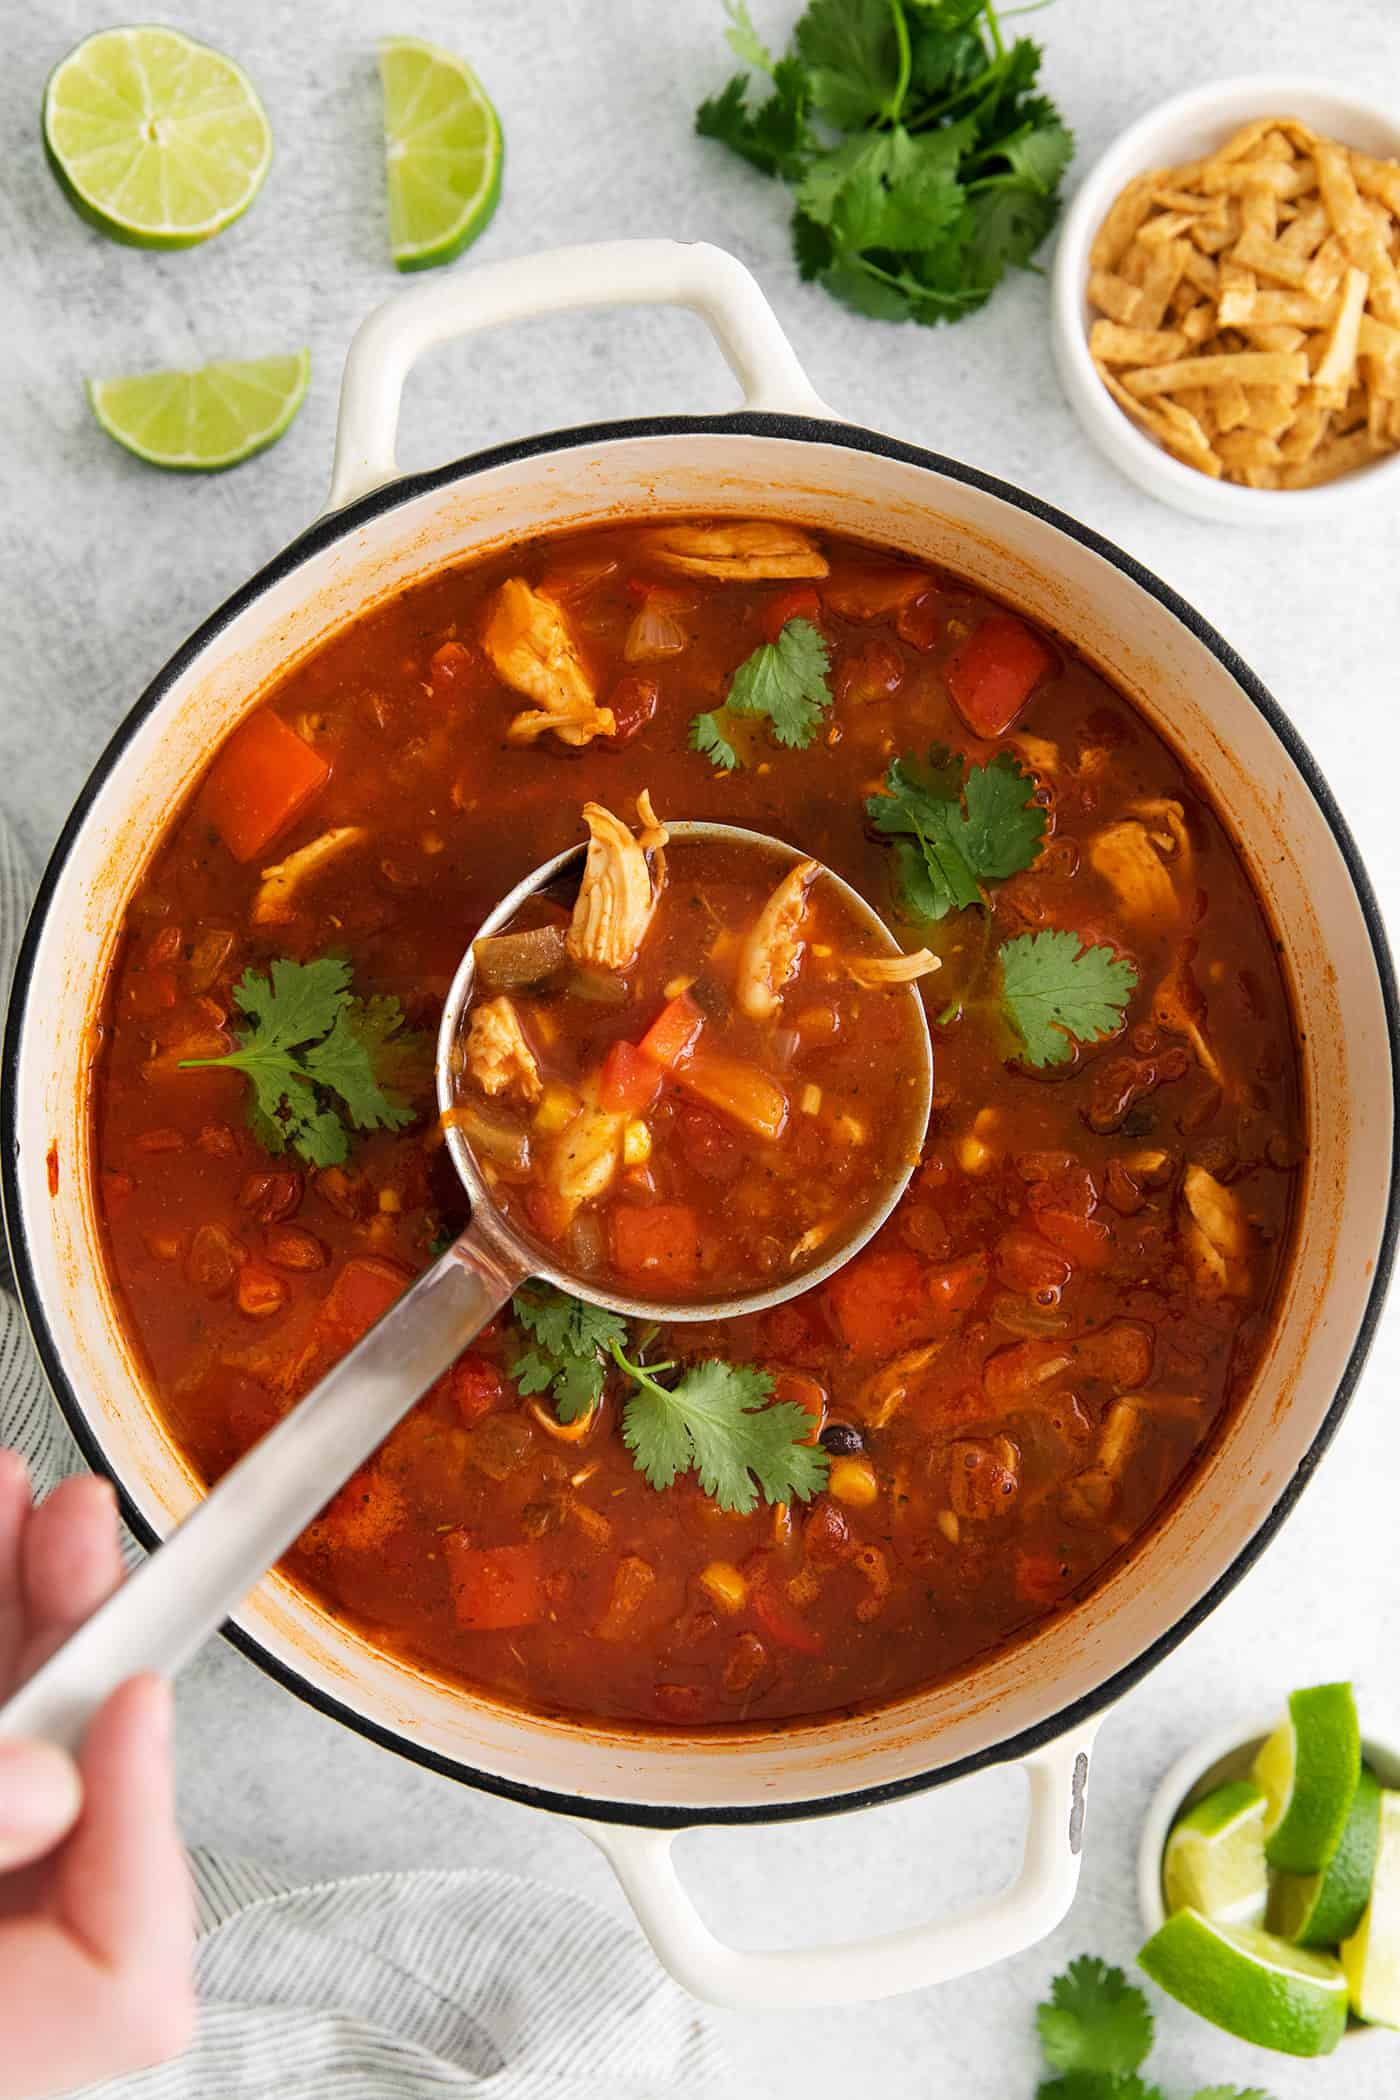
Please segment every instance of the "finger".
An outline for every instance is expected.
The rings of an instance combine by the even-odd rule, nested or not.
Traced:
[[[82,1789],[77,1769],[65,1752],[45,1742],[0,1741],[0,1873],[8,1872],[42,1858],[64,1838],[77,1820],[82,1803]]]
[[[22,1591],[29,1621],[21,1666],[27,1675],[116,1588],[123,1576],[114,1495],[110,1482],[93,1476],[80,1476],[63,1481],[30,1518],[22,1543]]]
[[[7,1690],[16,1675],[23,1628],[21,1574],[21,1543],[30,1512],[31,1494],[27,1468],[18,1452],[0,1448],[0,1694]]]
[[[170,1978],[172,1989],[188,1975],[193,1939],[193,1905],[188,1870],[175,1822],[171,1690],[162,1679],[148,1675],[128,1681],[104,1704],[91,1725],[79,1759],[84,1793],[83,1814],[55,1869],[55,1893],[63,1922],[104,1962]]]

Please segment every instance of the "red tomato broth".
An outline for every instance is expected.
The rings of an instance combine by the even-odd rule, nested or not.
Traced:
[[[463,1128],[505,1126],[529,1152],[521,1165],[484,1155],[479,1164],[506,1214],[582,1281],[661,1299],[741,1297],[819,1265],[852,1236],[919,1158],[925,1062],[918,1011],[908,984],[863,986],[846,966],[890,959],[834,883],[817,873],[808,886],[796,938],[770,1013],[746,1013],[741,995],[756,921],[791,865],[761,845],[680,839],[665,848],[663,882],[638,951],[627,968],[605,973],[568,963],[505,994],[486,983],[470,1005],[457,1074]],[[603,1192],[572,1207],[558,1199],[574,1132],[601,1112],[620,1127],[600,1126],[613,1151],[613,1172]],[[525,1065],[508,1076],[487,1067],[490,1090],[473,1074],[471,1018],[504,998],[525,1040]],[[515,926],[548,923],[550,900],[533,897]]]
[[[1223,825],[1180,760],[1107,682],[1058,638],[1037,636],[1050,664],[999,743],[971,735],[947,689],[953,657],[984,620],[1009,616],[969,584],[836,539],[816,595],[836,700],[808,750],[781,750],[760,734],[746,769],[725,776],[685,746],[688,726],[765,634],[786,584],[685,581],[684,651],[634,667],[622,652],[650,564],[642,532],[623,526],[537,544],[418,584],[346,628],[283,678],[263,703],[330,765],[330,777],[260,859],[235,861],[195,795],[157,845],[105,993],[93,1115],[110,1280],[162,1414],[193,1465],[213,1480],[352,1339],[340,1312],[384,1303],[462,1220],[463,1201],[433,1120],[356,1138],[343,1169],[268,1158],[245,1123],[246,1083],[232,1072],[178,1070],[178,1058],[229,1048],[233,984],[249,965],[343,953],[359,994],[394,993],[414,1028],[433,1029],[460,953],[495,901],[542,860],[574,843],[585,796],[627,812],[647,788],[661,811],[773,831],[826,862],[888,913],[892,864],[862,808],[892,756],[944,741],[978,762],[1009,749],[1037,773],[1050,831],[1036,866],[988,889],[991,908],[900,934],[943,955],[923,994],[934,1020],[976,976],[989,943],[1057,925],[1130,954],[1141,976],[1119,1035],[1043,1072],[1023,1065],[1008,1027],[984,1008],[935,1029],[935,1108],[921,1164],[898,1211],[846,1275],[766,1315],[664,1331],[656,1355],[757,1363],[815,1384],[827,1449],[874,1476],[875,1496],[727,1516],[688,1478],[658,1495],[622,1447],[615,1390],[576,1440],[510,1382],[521,1339],[506,1317],[472,1347],[470,1377],[442,1380],[300,1540],[286,1571],[376,1640],[439,1673],[524,1705],[651,1725],[768,1722],[887,1699],[966,1669],[1092,1588],[1166,1511],[1259,1362],[1287,1259],[1302,1132],[1294,1024],[1272,932]],[[600,691],[645,673],[658,705],[633,731],[575,750],[506,740],[518,703],[479,653],[483,608],[504,576],[585,578],[567,605]],[[1175,924],[1131,924],[1092,855],[1105,827],[1167,800],[1180,806],[1189,851]],[[1184,1256],[1182,1174],[1189,1161],[1217,1175],[1249,1220],[1248,1291],[1235,1297],[1203,1287]],[[250,920],[261,868],[340,824],[365,827],[366,842],[306,884],[280,924]],[[724,1119],[691,1102],[676,1117],[725,1201],[743,1181]],[[1159,991],[1189,947],[1189,1006],[1203,1011],[1215,1078],[1182,1026],[1152,1017]],[[721,1605],[703,1579],[717,1565],[739,1571],[743,1602]],[[465,1577],[481,1565],[483,1604],[458,1612]],[[1114,1436],[1127,1455],[1104,1486],[1101,1452]],[[247,1267],[283,1287],[241,1294]]]

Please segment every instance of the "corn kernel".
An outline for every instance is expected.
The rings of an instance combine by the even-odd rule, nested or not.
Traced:
[[[831,943],[821,942],[814,942],[811,947],[811,953],[816,959],[828,960],[832,957],[835,951]]]
[[[550,1082],[545,1087],[534,1120],[535,1128],[546,1134],[559,1134],[572,1121],[580,1106],[578,1096],[570,1089],[557,1082]]]
[[[1000,1114],[997,1109],[990,1107],[983,1107],[974,1118],[973,1129],[978,1136],[985,1137],[996,1128],[1000,1120]]]
[[[818,1085],[809,1081],[804,1087],[800,1101],[801,1112],[811,1117],[819,1113],[822,1103],[822,1088]]]
[[[965,1174],[975,1175],[985,1172],[992,1162],[994,1156],[991,1149],[974,1136],[968,1135],[958,1140],[954,1148],[959,1165]]]
[[[956,1513],[950,1509],[941,1509],[936,1516],[936,1522],[941,1533],[950,1543],[957,1545],[960,1540],[960,1520]]]
[[[421,849],[426,855],[435,856],[442,853],[445,849],[445,840],[439,832],[430,829],[423,832],[420,841]]]
[[[695,981],[694,976],[680,975],[670,979],[663,987],[663,998],[668,1001],[678,998],[692,986]]]
[[[731,1563],[717,1560],[710,1563],[702,1570],[699,1579],[701,1585],[713,1602],[725,1612],[734,1613],[741,1609],[747,1596],[747,1583],[740,1570]]]
[[[650,1129],[646,1122],[639,1119],[630,1119],[625,1127],[623,1141],[623,1163],[629,1167],[643,1165],[649,1160],[652,1150],[652,1139]]]
[[[829,1492],[838,1500],[856,1507],[867,1507],[874,1503],[879,1493],[878,1481],[874,1468],[867,1459],[855,1457],[840,1457],[831,1462],[827,1484]]]
[[[397,1191],[389,1187],[384,1187],[379,1190],[378,1199],[378,1206],[381,1212],[392,1214],[400,1213],[402,1209],[402,1199]]]
[[[866,1126],[857,1118],[847,1113],[837,1117],[833,1124],[833,1134],[845,1143],[859,1145],[866,1141],[867,1133]]]

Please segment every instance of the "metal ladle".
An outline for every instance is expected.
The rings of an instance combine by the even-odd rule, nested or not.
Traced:
[[[172,1676],[220,1625],[333,1495],[527,1279],[538,1278],[619,1313],[661,1323],[733,1317],[770,1307],[813,1287],[847,1262],[888,1217],[903,1193],[919,1156],[914,1143],[875,1204],[820,1264],[760,1291],[703,1302],[671,1302],[625,1295],[579,1280],[503,1217],[459,1122],[447,1116],[456,1100],[455,1053],[475,982],[474,946],[469,946],[454,978],[439,1027],[435,1086],[451,1157],[471,1202],[470,1221],[453,1244],[416,1280],[357,1344],[231,1468],[143,1565],[0,1708],[0,1736],[39,1737],[76,1750],[95,1711],[118,1685],[143,1670]],[[508,927],[525,901],[582,867],[586,846],[580,844],[537,868],[507,895],[477,932],[480,939]],[[681,821],[668,826],[672,853],[693,841],[757,846],[788,866],[808,856],[772,837],[724,824]],[[895,995],[913,1000],[923,1061],[913,1127],[921,1141],[932,1100],[932,1051],[922,1001],[912,984]],[[827,868],[819,879],[834,885],[885,955],[902,953],[890,932],[858,892]]]

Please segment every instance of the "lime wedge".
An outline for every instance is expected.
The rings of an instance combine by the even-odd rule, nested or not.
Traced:
[[[1341,1945],[1341,1960],[1350,1988],[1352,2009],[1361,2020],[1373,2023],[1400,2027],[1400,1794],[1388,1790],[1381,1792],[1379,1844],[1370,1901],[1355,1934]]]
[[[1247,1781],[1234,1781],[1216,1788],[1176,1823],[1168,1839],[1163,1858],[1163,1889],[1169,1914],[1191,1907],[1214,1921],[1231,1924],[1262,1924],[1269,1894],[1263,1839],[1266,1798],[1261,1789]]]
[[[310,352],[306,351],[245,362],[216,362],[194,370],[170,370],[88,383],[91,408],[101,427],[122,446],[150,464],[181,471],[212,471],[234,466],[276,441],[288,428],[305,398],[310,372]]]
[[[503,141],[498,115],[471,69],[459,58],[418,39],[402,38],[382,42],[378,58],[383,91],[391,247],[395,265],[405,272],[449,262],[483,231],[495,211],[501,184]]]
[[[1299,1946],[1333,1947],[1357,1930],[1370,1896],[1380,1837],[1381,1789],[1373,1774],[1363,1765],[1349,1815],[1334,1854],[1320,1873],[1306,1877],[1282,1873],[1276,1875],[1268,1918],[1271,1928]]]
[[[1289,1698],[1289,1717],[1260,1749],[1251,1774],[1269,1798],[1265,1827],[1266,1855],[1270,1865],[1295,1874],[1310,1875],[1324,1868],[1338,1843],[1350,1811],[1360,1772],[1360,1734],[1351,1685],[1340,1682],[1296,1691]]]
[[[263,105],[245,73],[226,56],[172,29],[147,25],[99,31],[82,42],[56,66],[45,88],[41,127],[50,164],[71,205],[88,223],[115,240],[146,248],[190,247],[225,229],[245,211],[263,182],[272,156],[271,130]]]
[[[1142,1949],[1138,1961],[1154,1982],[1194,2012],[1250,2043],[1299,2057],[1330,2053],[1345,2031],[1348,2009],[1347,1980],[1337,1959],[1302,1950],[1258,1928],[1221,1925],[1190,1909],[1176,1912]]]

